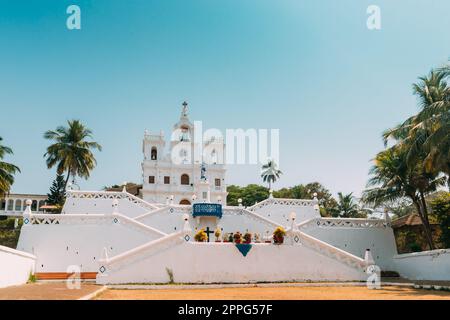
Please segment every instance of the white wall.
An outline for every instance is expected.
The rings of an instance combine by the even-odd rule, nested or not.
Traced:
[[[36,272],[66,272],[68,265],[75,265],[80,266],[82,272],[98,272],[97,262],[104,247],[109,255],[115,255],[162,236],[158,233],[127,223],[117,215],[106,216],[88,220],[79,217],[75,219],[70,215],[46,215],[53,217],[50,219],[58,219],[59,224],[23,224],[17,248],[37,256],[36,267]],[[33,215],[32,220],[44,215]],[[117,223],[113,221],[117,217]],[[86,215],[92,217],[94,215]]]
[[[160,250],[150,250],[147,255],[143,252],[137,253],[137,257],[103,264],[106,269],[105,274],[97,274],[97,283],[103,284],[132,283],[169,283],[168,267],[173,273],[174,281],[178,283],[234,283],[276,281],[363,281],[368,277],[363,271],[321,254],[302,245],[289,245],[255,244],[245,258],[232,243],[199,243],[182,241]]]
[[[338,227],[330,227],[313,225],[306,230],[301,230],[306,233],[356,256],[363,258],[365,253],[366,249],[370,249],[376,264],[384,271],[395,271],[396,266],[393,263],[392,257],[397,254],[397,250],[393,230],[389,227],[359,227],[355,226],[349,227],[342,226]]]
[[[33,274],[34,272],[35,261],[36,257],[27,253],[12,249],[4,246],[0,246],[0,288],[16,285],[24,284],[28,281],[30,273]]]
[[[252,211],[264,217],[283,225],[290,224],[289,215],[292,211],[296,213],[296,221],[299,223],[314,218],[320,218],[319,206],[315,206],[318,202],[314,200],[287,199],[269,198],[249,208]]]
[[[437,250],[414,253],[397,255],[393,258],[397,271],[401,276],[413,280],[441,280],[450,281],[450,249]]]

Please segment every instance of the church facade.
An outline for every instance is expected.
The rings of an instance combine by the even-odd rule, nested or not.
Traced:
[[[211,141],[201,142],[201,150],[207,150],[208,154],[202,153],[198,160],[194,155],[198,144],[194,139],[196,132],[193,124],[188,117],[188,104],[184,102],[179,121],[173,127],[170,140],[167,147],[163,131],[155,135],[145,131],[143,142],[143,152],[144,158],[142,163],[143,181],[142,198],[147,202],[183,204],[187,205],[198,202],[226,203],[227,196],[225,179],[226,168],[224,162],[214,161],[216,154],[224,154],[224,145],[220,143],[215,143],[216,147],[212,148],[207,146]],[[209,162],[205,164],[206,157]]]

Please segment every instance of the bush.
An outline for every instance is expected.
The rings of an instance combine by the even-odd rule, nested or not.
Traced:
[[[243,239],[244,237],[244,243],[248,244],[251,243],[252,238],[252,234],[248,232],[246,234],[245,232]]]
[[[440,241],[445,248],[450,248],[450,193],[443,193],[433,200],[431,202],[431,208],[438,221],[440,225],[441,231]]]
[[[242,241],[242,235],[239,231],[235,233],[234,232],[233,239],[236,244],[240,244]]]
[[[276,244],[282,244],[284,241],[284,236],[286,235],[286,231],[281,227],[277,227],[273,233],[273,237],[275,245]]]
[[[194,237],[195,241],[200,242],[206,242],[208,238],[208,237],[205,231],[203,230],[205,229],[200,229],[195,235]]]

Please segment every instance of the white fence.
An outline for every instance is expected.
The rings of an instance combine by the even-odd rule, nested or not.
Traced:
[[[29,275],[34,273],[36,257],[30,254],[9,248],[8,247],[0,246],[0,288],[17,285],[25,284],[29,278]]]
[[[414,253],[398,255],[394,257],[394,262],[400,275],[411,280],[441,280],[450,281],[450,249],[440,249],[442,250],[437,250]]]

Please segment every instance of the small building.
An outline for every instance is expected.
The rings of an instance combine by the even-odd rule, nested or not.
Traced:
[[[22,216],[23,212],[26,207],[26,200],[32,200],[31,211],[36,212],[43,213],[44,210],[40,208],[45,205],[47,200],[47,195],[27,194],[7,194],[6,196],[0,199],[0,216]]]
[[[420,217],[416,212],[408,215],[403,216],[392,221],[392,225],[399,253],[408,253],[429,250],[428,245]],[[431,218],[430,223],[433,239],[435,244],[438,245],[439,243],[440,227],[438,223]]]

